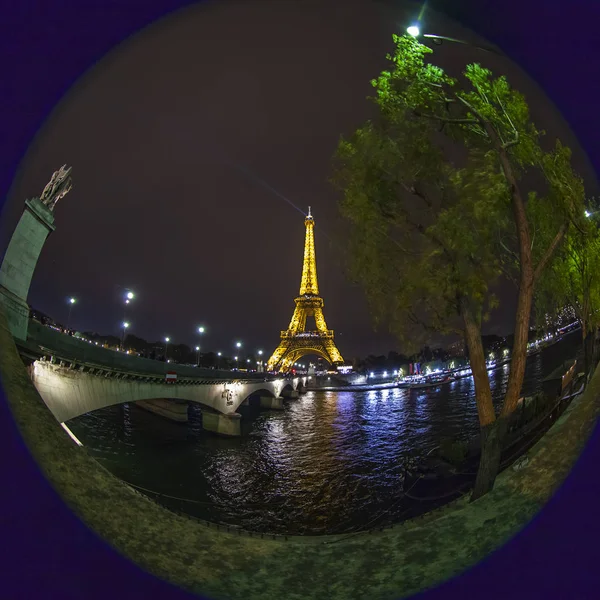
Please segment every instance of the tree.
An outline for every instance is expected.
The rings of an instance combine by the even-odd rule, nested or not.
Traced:
[[[600,233],[595,213],[587,213],[591,216],[578,228],[571,228],[563,244],[540,279],[535,298],[537,320],[541,323],[554,322],[567,310],[571,309],[581,326],[585,374],[590,371],[595,332],[600,324]]]
[[[476,499],[493,488],[508,418],[517,406],[523,380],[534,286],[573,221],[583,213],[583,184],[570,166],[570,150],[558,141],[550,151],[541,148],[541,133],[530,120],[527,103],[522,95],[510,87],[505,77],[494,77],[490,71],[477,64],[467,64],[460,82],[424,59],[432,51],[409,36],[394,36],[395,50],[389,71],[384,71],[371,83],[376,91],[377,117],[367,122],[348,139],[341,139],[336,152],[333,181],[343,192],[340,210],[350,223],[349,248],[350,272],[365,288],[376,325],[385,321],[406,347],[416,347],[435,334],[464,334],[473,373],[482,442],[480,464],[472,498]],[[511,367],[507,391],[499,415],[494,410],[481,336],[481,326],[499,302],[491,290],[503,274],[513,277],[518,288]],[[532,171],[544,184],[542,193],[529,185]]]

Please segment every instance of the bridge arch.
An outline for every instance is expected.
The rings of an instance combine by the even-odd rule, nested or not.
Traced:
[[[285,385],[296,389],[301,379],[286,380],[282,378],[269,381],[235,380],[219,380],[185,379],[172,384],[155,377],[136,376],[122,372],[112,372],[108,369],[96,368],[87,370],[83,368],[62,363],[54,364],[48,361],[35,361],[30,369],[30,375],[35,386],[56,419],[62,422],[98,409],[114,405],[143,400],[166,399],[184,400],[196,403],[210,411],[226,415],[233,415],[245,399],[258,392],[278,398]]]

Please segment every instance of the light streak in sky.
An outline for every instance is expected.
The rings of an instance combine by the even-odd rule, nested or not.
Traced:
[[[288,198],[282,194],[261,178],[247,168],[238,164],[233,165],[243,173],[253,179],[257,182],[280,198],[285,201],[298,211],[305,216],[308,215],[297,206]]]

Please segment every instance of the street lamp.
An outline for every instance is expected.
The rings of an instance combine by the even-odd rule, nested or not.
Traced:
[[[234,356],[234,359],[236,363],[236,370],[238,366],[238,356]]]
[[[218,371],[219,367],[219,362],[220,364],[219,358],[220,358],[222,354],[221,352],[217,352],[217,361],[216,367]]]
[[[69,306],[68,316],[67,323],[67,331],[69,328],[71,314],[71,311],[73,307],[73,306],[76,302],[76,298],[72,297],[71,296],[68,300]]]
[[[421,37],[431,39],[435,44],[440,45],[445,41],[461,44],[503,56],[501,52],[491,47],[479,46],[466,41],[455,38],[433,34],[421,34],[420,28],[416,23],[407,27],[406,32],[409,36],[416,38]]]
[[[259,349],[257,353],[259,357],[261,357],[257,363],[260,367],[261,372],[264,372],[264,370],[262,358],[263,351]]]
[[[199,360],[200,350],[200,346],[196,346],[195,348],[197,353],[197,366],[199,366]]]
[[[125,333],[126,329],[131,325],[126,321],[125,320],[122,324],[122,338],[121,349],[124,350],[124,341]]]
[[[127,317],[127,308],[128,306],[135,297],[134,293],[130,291],[127,291],[124,298],[123,318],[126,319]]]
[[[165,337],[164,342],[165,340],[165,361],[168,362],[167,356],[168,344],[170,340],[170,338],[169,337]]]

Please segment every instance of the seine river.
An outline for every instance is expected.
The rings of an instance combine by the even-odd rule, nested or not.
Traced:
[[[286,401],[285,410],[264,412],[251,407],[242,407],[242,438],[221,438],[202,431],[199,407],[191,403],[189,424],[173,423],[133,405],[112,406],[68,421],[68,425],[94,458],[120,479],[162,495],[159,501],[167,507],[210,521],[237,526],[250,531],[292,534],[319,534],[349,532],[374,521],[378,526],[400,521],[404,509],[398,499],[401,490],[403,467],[408,459],[418,461],[447,437],[478,434],[478,425],[471,378],[461,379],[437,389],[324,392],[309,392],[295,400]],[[528,395],[540,389],[542,379],[579,349],[581,334],[577,331],[528,360],[523,393]],[[501,400],[506,387],[509,367],[505,366],[491,375],[492,389],[496,403]]]

